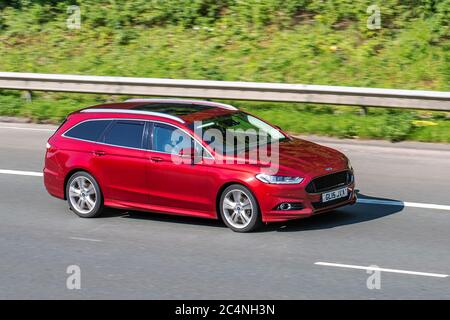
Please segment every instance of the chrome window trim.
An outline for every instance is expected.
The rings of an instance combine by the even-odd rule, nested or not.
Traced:
[[[215,158],[208,149],[206,149],[200,141],[193,136],[187,131],[173,124],[161,121],[155,120],[140,119],[126,118],[103,118],[101,119],[88,119],[84,120],[69,128],[60,136],[64,138],[70,139],[92,143],[97,144],[116,147],[125,149],[140,150],[140,151],[153,152],[164,154],[172,155],[172,153],[153,150],[142,148],[138,148],[128,147],[110,144],[102,142],[83,139],[66,136],[66,133],[76,127],[86,122],[95,121],[114,121],[116,120],[150,122],[153,123],[159,123],[171,126],[182,131],[186,134],[201,146],[203,150],[207,152],[207,156],[203,156],[202,158],[215,160]]]
[[[178,117],[162,113],[156,112],[137,110],[115,109],[107,109],[93,108],[91,109],[85,109],[80,111],[80,112],[85,113],[120,113],[131,114],[146,115],[162,117],[177,121],[181,123],[185,123],[185,121]],[[144,120],[146,119],[141,119]]]

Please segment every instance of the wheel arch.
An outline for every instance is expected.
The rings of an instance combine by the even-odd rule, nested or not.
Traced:
[[[77,167],[79,168],[74,168],[69,171],[66,175],[64,179],[63,189],[64,195],[64,200],[67,200],[67,184],[71,176],[78,172],[85,172],[92,176],[96,181],[100,190],[102,197],[102,198],[104,202],[104,197],[102,189],[100,185],[96,176],[90,171],[85,168]]]

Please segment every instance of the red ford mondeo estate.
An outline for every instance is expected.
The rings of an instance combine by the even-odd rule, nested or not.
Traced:
[[[58,198],[67,200],[71,210],[81,217],[88,218],[99,216],[105,206],[117,208],[220,219],[231,229],[238,232],[246,232],[254,230],[263,223],[302,218],[356,202],[353,170],[347,157],[336,150],[290,136],[277,127],[232,106],[208,101],[184,100],[144,99],[90,107],[70,114],[52,137],[48,140],[44,172],[45,185],[49,193]]]

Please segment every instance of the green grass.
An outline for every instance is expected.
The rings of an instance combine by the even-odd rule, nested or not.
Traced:
[[[368,30],[366,26],[368,0],[250,0],[246,1],[224,0],[137,0],[133,1],[115,0],[32,1],[26,0],[0,1],[0,70],[4,71],[195,79],[296,83],[450,91],[450,34],[448,25],[450,1],[385,0],[381,5],[382,25],[381,30]],[[371,107],[367,116],[360,116],[358,107],[340,107],[294,104],[235,102],[240,106],[262,116],[291,132],[378,139],[450,142],[449,116],[441,113],[426,114],[413,111],[391,111]],[[17,91],[0,91],[0,115],[23,116],[38,122],[59,122],[68,112],[90,105],[124,98],[95,95],[34,93],[33,103],[25,103]],[[69,30],[65,25],[67,4],[80,4],[82,12],[82,26],[80,30]],[[431,118],[434,125],[414,124],[416,120]]]
[[[136,33],[135,38],[124,44],[117,43],[117,34],[99,33],[89,30],[76,32],[54,29],[45,32],[15,37],[0,34],[0,40],[7,45],[0,46],[0,70],[5,71],[150,77],[297,83],[360,86],[414,89],[448,90],[450,81],[449,52],[450,44],[430,45],[433,38],[430,25],[424,21],[418,21],[407,30],[400,31],[394,39],[380,34],[362,40],[357,29],[353,27],[338,31],[318,25],[299,25],[287,30],[248,31],[245,35],[226,34],[220,25],[213,31],[186,29],[172,26],[130,31]]]

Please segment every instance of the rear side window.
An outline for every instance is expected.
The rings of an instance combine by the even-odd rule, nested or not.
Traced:
[[[124,121],[118,120],[113,123],[110,127],[105,134],[104,139],[104,143],[112,145],[125,147],[136,148],[142,148],[143,136],[144,131],[145,123],[144,121]]]
[[[75,126],[64,134],[64,136],[79,139],[90,141],[97,141],[100,137],[103,132],[106,128],[111,122],[111,120],[95,120],[83,122]]]

